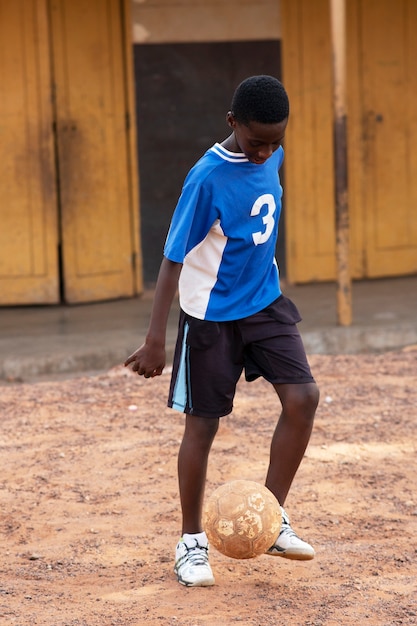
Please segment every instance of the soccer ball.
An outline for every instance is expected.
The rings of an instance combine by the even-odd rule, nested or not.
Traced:
[[[280,531],[282,520],[280,505],[274,495],[264,486],[256,482],[245,480],[236,480],[227,483],[216,489],[206,501],[203,511],[203,527],[210,543],[220,552],[229,557],[237,559],[249,559],[263,554],[272,546]]]

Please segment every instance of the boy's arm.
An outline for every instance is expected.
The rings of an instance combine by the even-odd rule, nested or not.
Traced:
[[[147,333],[144,342],[135,352],[131,354],[125,362],[125,366],[132,364],[132,370],[147,378],[157,376],[161,374],[165,366],[166,356],[165,350],[166,330],[168,318],[173,299],[177,289],[178,281],[182,266],[182,264],[171,261],[164,256],[160,269],[156,286],[151,316]]]

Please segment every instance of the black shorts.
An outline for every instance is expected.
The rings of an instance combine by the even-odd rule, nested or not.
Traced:
[[[291,300],[281,295],[276,301],[260,312],[249,317],[229,322],[211,322],[194,318],[181,311],[168,402],[168,406],[180,411],[202,417],[215,418],[229,414],[232,410],[236,386],[243,370],[247,381],[252,381],[259,377],[263,377],[272,384],[297,384],[314,382],[296,323],[301,319],[298,310]]]

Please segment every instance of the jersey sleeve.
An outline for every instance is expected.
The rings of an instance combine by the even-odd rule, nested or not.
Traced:
[[[191,250],[204,240],[213,224],[218,217],[217,212],[212,202],[209,186],[191,180],[185,183],[172,218],[164,249],[164,256],[173,262],[183,263],[185,257],[188,253]]]

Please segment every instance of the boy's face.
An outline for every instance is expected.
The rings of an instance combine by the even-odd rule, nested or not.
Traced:
[[[236,149],[244,153],[250,162],[258,164],[264,163],[282,144],[285,134],[288,118],[278,123],[268,124],[252,121],[247,125],[237,122],[230,111],[227,115],[227,121],[229,125],[233,129],[236,145]]]

